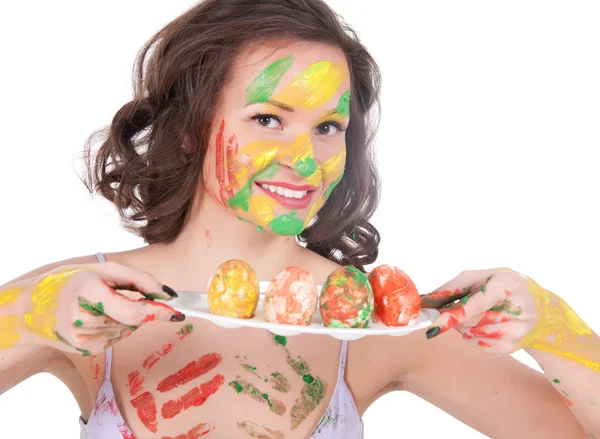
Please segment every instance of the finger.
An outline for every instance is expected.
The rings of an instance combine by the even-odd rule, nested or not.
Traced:
[[[96,315],[90,311],[79,306],[78,314],[76,319],[73,323],[73,327],[85,329],[86,328],[104,328],[117,326],[121,326],[122,324],[110,317],[104,314]]]
[[[119,295],[101,294],[89,294],[92,296],[96,295],[98,300],[94,302],[93,298],[79,297],[79,303],[80,307],[89,311],[96,316],[103,314],[126,326],[138,326],[146,322],[157,320],[166,321],[180,322],[185,319],[185,315],[177,311],[164,303],[147,300],[141,300],[135,301]]]
[[[497,272],[486,277],[485,285],[477,292],[469,297],[466,303],[459,302],[447,308],[440,309],[440,315],[426,333],[428,338],[434,337],[472,318],[483,315],[487,311],[498,305],[508,298],[511,294],[507,287],[513,287],[513,276],[505,272]]]
[[[129,290],[142,293],[148,298],[157,298],[163,300],[169,300],[177,296],[177,293],[170,287],[163,285],[150,274],[112,261],[101,263],[93,264],[93,270],[110,286],[114,289],[125,290]]]
[[[523,338],[531,329],[535,325],[535,320],[520,320],[503,323],[496,323],[477,326],[469,328],[465,327],[456,327],[455,329],[462,334],[464,339],[477,338],[482,338],[504,340],[515,342]]]
[[[501,302],[487,311],[482,315],[475,316],[462,322],[462,326],[467,327],[472,327],[495,323],[502,323],[507,322],[524,317],[522,306],[514,305],[511,299],[506,299]]]
[[[439,308],[450,304],[468,295],[473,291],[482,288],[485,293],[485,287],[490,277],[497,269],[489,269],[485,270],[481,270],[465,271],[461,273],[455,278],[430,293],[421,296],[422,304],[422,308]]]

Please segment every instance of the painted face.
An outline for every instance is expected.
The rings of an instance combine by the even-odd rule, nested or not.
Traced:
[[[203,170],[205,189],[211,197],[242,220],[255,224],[258,230],[268,230],[280,235],[298,235],[324,204],[334,188],[342,178],[346,158],[345,131],[349,121],[350,82],[348,67],[343,53],[338,49],[323,45],[295,43],[283,49],[263,48],[241,56],[234,66],[232,82],[224,91],[217,109]]]

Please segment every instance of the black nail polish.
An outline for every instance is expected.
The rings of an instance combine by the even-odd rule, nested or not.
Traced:
[[[180,322],[184,320],[185,320],[185,314],[181,313],[177,313],[179,314],[174,314],[170,317],[170,321],[175,322]]]
[[[427,339],[430,339],[438,335],[440,331],[440,327],[436,326],[434,326],[427,331],[426,334]]]
[[[175,290],[174,290],[166,285],[163,285],[162,290],[168,294],[172,297],[176,298],[178,295]]]

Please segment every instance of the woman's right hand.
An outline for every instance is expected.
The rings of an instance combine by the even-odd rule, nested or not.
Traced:
[[[110,262],[62,266],[51,271],[38,278],[29,291],[30,297],[23,318],[27,333],[33,337],[33,342],[49,345],[63,351],[74,353],[78,352],[85,356],[98,354],[133,332],[141,325],[150,321],[167,321],[180,322],[185,319],[185,315],[162,303],[153,301],[154,299],[169,300],[176,296],[175,291],[163,285],[148,273],[110,261]]]

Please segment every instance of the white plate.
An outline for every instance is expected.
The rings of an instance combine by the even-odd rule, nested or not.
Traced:
[[[265,329],[277,335],[284,336],[291,336],[308,333],[328,335],[341,340],[356,340],[368,335],[378,335],[401,336],[430,326],[439,314],[435,309],[422,309],[417,322],[411,325],[398,327],[389,327],[380,322],[370,322],[367,328],[331,328],[323,326],[323,321],[318,308],[313,317],[311,324],[307,326],[272,323],[264,320],[264,293],[259,294],[259,302],[254,317],[250,319],[244,319],[213,314],[208,307],[207,297],[206,293],[185,291],[177,291],[179,297],[169,301],[162,301],[178,311],[182,312],[187,316],[210,320],[215,324],[224,328],[232,328],[249,327]],[[260,282],[260,290],[265,292],[268,282]],[[316,288],[320,291],[320,285]]]

